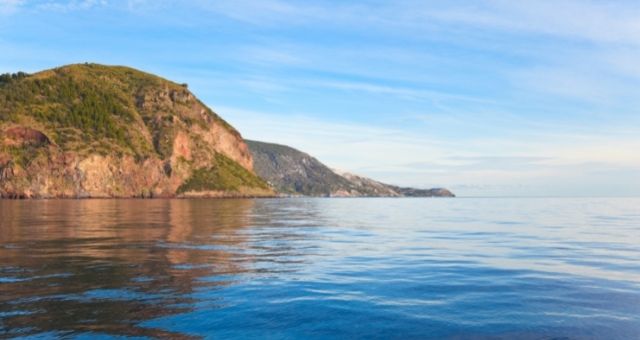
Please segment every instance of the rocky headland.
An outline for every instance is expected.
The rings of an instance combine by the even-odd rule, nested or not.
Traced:
[[[131,68],[88,64],[66,66],[29,75],[22,73],[0,78],[0,196],[11,198],[141,197],[208,196],[273,196],[275,192],[254,173],[252,157],[240,134],[231,126],[197,99],[184,84],[178,84]]]

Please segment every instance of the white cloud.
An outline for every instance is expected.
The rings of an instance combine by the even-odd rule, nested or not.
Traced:
[[[616,84],[607,81],[592,74],[586,70],[582,72],[570,67],[541,67],[536,68],[521,70],[514,73],[512,78],[513,84],[516,88],[530,89],[544,94],[548,94],[594,102],[603,102],[616,95]]]
[[[86,10],[98,7],[103,7],[108,5],[108,0],[71,0],[69,1],[49,1],[38,5],[36,9],[47,11],[54,11],[65,12],[81,10]]]
[[[317,16],[319,11],[325,11],[321,8],[314,8],[310,5],[300,6],[287,1],[273,0],[258,1],[240,0],[229,1],[225,0],[219,1],[204,1],[200,0],[195,2],[199,7],[209,11],[219,13],[234,19],[253,24],[278,24],[285,23],[289,25],[294,24],[298,24]]]
[[[498,0],[441,2],[405,0],[386,3],[361,3],[357,5],[343,2],[334,2],[329,5],[311,4],[307,2],[277,0],[253,1],[245,0],[227,1],[209,1],[199,0],[191,3],[199,8],[224,15],[237,20],[256,25],[312,25],[321,22],[330,22],[334,24],[365,28],[377,28],[385,30],[403,29],[403,34],[407,33],[406,27],[412,27],[415,34],[419,34],[421,29],[434,29],[444,23],[453,26],[464,24],[484,28],[539,34],[604,43],[620,43],[640,45],[640,5],[635,1],[535,0],[522,0],[518,1]],[[132,2],[141,2],[141,0],[128,0]]]
[[[469,101],[479,103],[492,103],[491,99],[461,95],[450,93],[424,89],[415,89],[398,86],[380,85],[373,83],[350,81],[311,81],[306,83],[315,86],[338,89],[348,91],[366,92],[376,94],[392,95],[398,97],[406,99],[446,99],[462,101]]]
[[[600,1],[566,0],[555,1],[545,0],[523,0],[519,1],[497,0],[489,0],[478,3],[472,7],[454,7],[432,12],[425,8],[423,13],[443,21],[454,22],[492,29],[507,30],[524,33],[530,33],[589,41],[599,43],[618,43],[640,45],[640,5],[635,1],[604,2]]]
[[[250,105],[272,111],[295,112],[306,105],[321,104],[314,108],[316,119],[306,114],[290,116],[225,107],[219,112],[248,137],[291,145],[313,154],[329,164],[398,184],[460,188],[463,195],[479,188],[505,192],[537,190],[555,193],[554,186],[579,190],[597,182],[601,187],[636,182],[640,169],[638,133],[640,96],[640,4],[636,1],[603,2],[567,0],[403,1],[348,4],[344,2],[254,1],[206,1],[137,0],[117,1],[46,1],[39,9],[67,11],[101,7],[122,7],[164,31],[170,17],[170,26],[188,23],[190,28],[209,32],[212,22],[237,34],[230,42],[207,38],[179,41],[153,34],[138,42],[139,55],[113,51],[119,62],[132,64],[133,57],[179,79],[191,71],[190,87],[203,89],[219,102],[231,106],[255,99]],[[79,46],[69,50],[3,42],[5,61],[46,64],[77,57]],[[360,116],[373,115],[380,121],[394,121],[394,127],[330,121],[319,112],[324,109]],[[12,14],[31,3],[20,0],[0,0],[0,14]],[[339,106],[352,98],[355,104],[346,109]],[[639,184],[627,186],[640,192]],[[89,54],[104,58],[100,51]]]
[[[289,116],[218,106],[218,112],[240,130],[246,138],[288,145],[309,153],[332,167],[348,170],[394,184],[423,187],[445,186],[457,190],[459,195],[528,195],[610,194],[629,195],[640,190],[640,156],[636,152],[640,147],[640,141],[633,135],[625,137],[615,134],[597,134],[565,133],[550,131],[531,131],[525,135],[516,135],[504,138],[469,137],[461,136],[455,140],[432,137],[428,134],[388,128],[369,126],[358,123],[327,121],[301,115]]]
[[[640,63],[637,61],[640,60],[640,48],[612,48],[600,53],[599,58],[609,66],[620,76],[633,78],[636,80],[640,80]]]
[[[19,8],[25,4],[25,0],[0,0],[0,15],[9,15],[15,13]]]

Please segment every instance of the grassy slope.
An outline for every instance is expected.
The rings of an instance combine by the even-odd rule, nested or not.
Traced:
[[[185,91],[183,86],[150,74],[126,67],[91,64],[75,64],[41,72],[34,74],[0,82],[0,123],[11,122],[33,126],[45,131],[50,138],[66,150],[80,151],[89,148],[106,152],[119,151],[146,157],[154,152],[154,147],[140,132],[145,117],[155,114],[144,112],[135,104],[138,97],[152,89],[163,88],[180,91]],[[237,133],[231,126],[211,111],[212,117],[233,132]]]
[[[170,122],[173,115],[178,115],[184,122],[205,126],[210,123],[198,116],[185,116],[189,105],[202,104],[210,120],[216,121],[232,133],[239,136],[236,130],[216,114],[193,97],[189,103],[175,103],[175,108],[140,105],[140,101],[146,97],[172,91],[189,95],[185,85],[174,83],[156,76],[127,67],[92,64],[74,64],[29,75],[23,73],[0,76],[0,127],[18,124],[43,131],[62,150],[82,154],[95,153],[117,155],[129,154],[141,159],[149,157],[167,158],[171,149],[171,131],[165,131],[173,125],[164,122]],[[263,188],[267,184],[233,161],[221,155],[217,155],[215,164],[210,165],[217,175],[203,177],[204,169],[196,170],[192,178],[185,184],[185,188],[203,187],[208,189],[233,190],[242,186]],[[26,162],[40,151],[25,147],[4,146],[0,143],[0,153],[10,154],[15,161]],[[162,140],[154,139],[158,135],[163,136]]]
[[[268,184],[261,179],[242,167],[232,160],[221,154],[216,154],[215,161],[209,168],[202,168],[195,170],[192,176],[177,189],[179,194],[192,191],[222,191],[226,190],[241,191],[245,188],[255,188],[269,190]]]

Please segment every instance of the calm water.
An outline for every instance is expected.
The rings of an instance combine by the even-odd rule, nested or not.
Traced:
[[[640,199],[458,199],[341,199],[0,201],[0,337],[27,336],[44,338],[64,336],[89,338],[99,336],[245,338],[310,338],[599,339],[640,339]]]

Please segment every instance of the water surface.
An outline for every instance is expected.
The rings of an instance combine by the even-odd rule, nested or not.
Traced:
[[[98,200],[0,201],[0,337],[29,336],[41,338],[114,336],[190,338],[325,338],[582,339],[640,339],[640,198],[562,199],[459,199],[274,199],[252,200]]]

